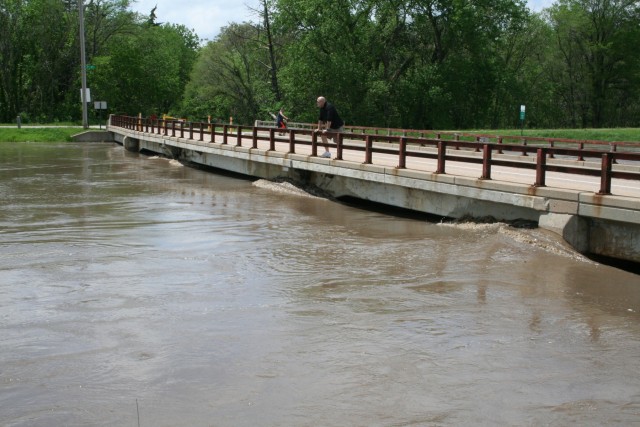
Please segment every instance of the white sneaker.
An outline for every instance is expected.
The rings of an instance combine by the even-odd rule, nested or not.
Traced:
[[[331,153],[328,151],[327,151],[323,153],[321,157],[325,158],[329,158],[331,157]]]

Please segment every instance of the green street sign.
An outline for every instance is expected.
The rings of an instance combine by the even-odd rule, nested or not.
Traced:
[[[95,70],[96,68],[96,66],[94,65],[88,64],[90,65],[86,65],[86,69],[89,70]]]

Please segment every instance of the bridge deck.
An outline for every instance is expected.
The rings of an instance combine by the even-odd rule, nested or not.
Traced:
[[[547,187],[594,193],[598,191],[600,184],[600,178],[596,176],[588,176],[569,173],[547,172],[546,179]],[[535,169],[529,169],[500,166],[493,166],[491,176],[493,181],[502,181],[527,185],[532,185],[535,181]],[[482,173],[482,164],[476,164],[452,160],[447,160],[446,174],[480,179]],[[640,199],[640,181],[613,178],[611,191],[613,195]],[[437,159],[407,157],[406,169],[430,173],[434,173],[437,169]],[[392,168],[398,166],[398,156],[393,154],[375,153],[372,159],[372,164]],[[568,164],[578,167],[592,168],[597,171],[600,165],[593,161],[578,161],[574,159],[558,159],[548,159],[548,164],[557,163]],[[343,150],[342,160],[357,163],[364,163],[364,151]],[[502,157],[529,163],[535,163],[535,157],[507,153],[499,155],[494,155],[494,160]],[[275,143],[276,152],[287,153],[290,146],[287,136],[278,136]],[[449,149],[448,154],[470,157],[481,158],[481,153],[475,153],[470,150]],[[640,165],[625,161],[625,164],[614,165],[614,170],[632,170],[640,173]],[[256,146],[261,150],[269,150],[268,132],[258,132],[259,136],[266,139],[259,139]],[[296,144],[295,149],[297,154],[307,155],[311,156],[311,145],[302,145]],[[252,146],[252,133],[243,133],[241,145],[245,147]],[[363,141],[345,139],[345,144],[365,146]],[[425,147],[414,147],[410,149],[436,153],[436,149]],[[234,135],[227,140],[228,145],[237,145],[237,140]],[[305,135],[297,135],[296,139],[310,142],[311,138]],[[223,139],[221,135],[215,135],[215,143],[222,143]],[[335,145],[329,149],[335,158],[336,150]],[[375,143],[379,147],[384,147],[388,143]],[[325,149],[319,144],[318,155]]]

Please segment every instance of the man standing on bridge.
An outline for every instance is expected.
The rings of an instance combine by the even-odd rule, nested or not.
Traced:
[[[343,131],[344,122],[340,117],[336,109],[331,103],[327,102],[325,97],[321,96],[317,98],[317,105],[320,110],[317,132],[321,132],[322,142],[325,148],[325,153],[320,157],[330,158],[331,154],[329,151],[327,138],[332,140],[336,138],[338,133]]]

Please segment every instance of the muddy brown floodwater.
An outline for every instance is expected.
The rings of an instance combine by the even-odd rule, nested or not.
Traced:
[[[0,426],[107,426],[194,426],[289,426],[632,425],[640,422],[640,276],[581,258],[543,230],[516,230],[503,225],[446,225],[374,212],[299,193],[285,184],[249,181],[189,168],[168,160],[129,153],[113,144],[0,144]]]

